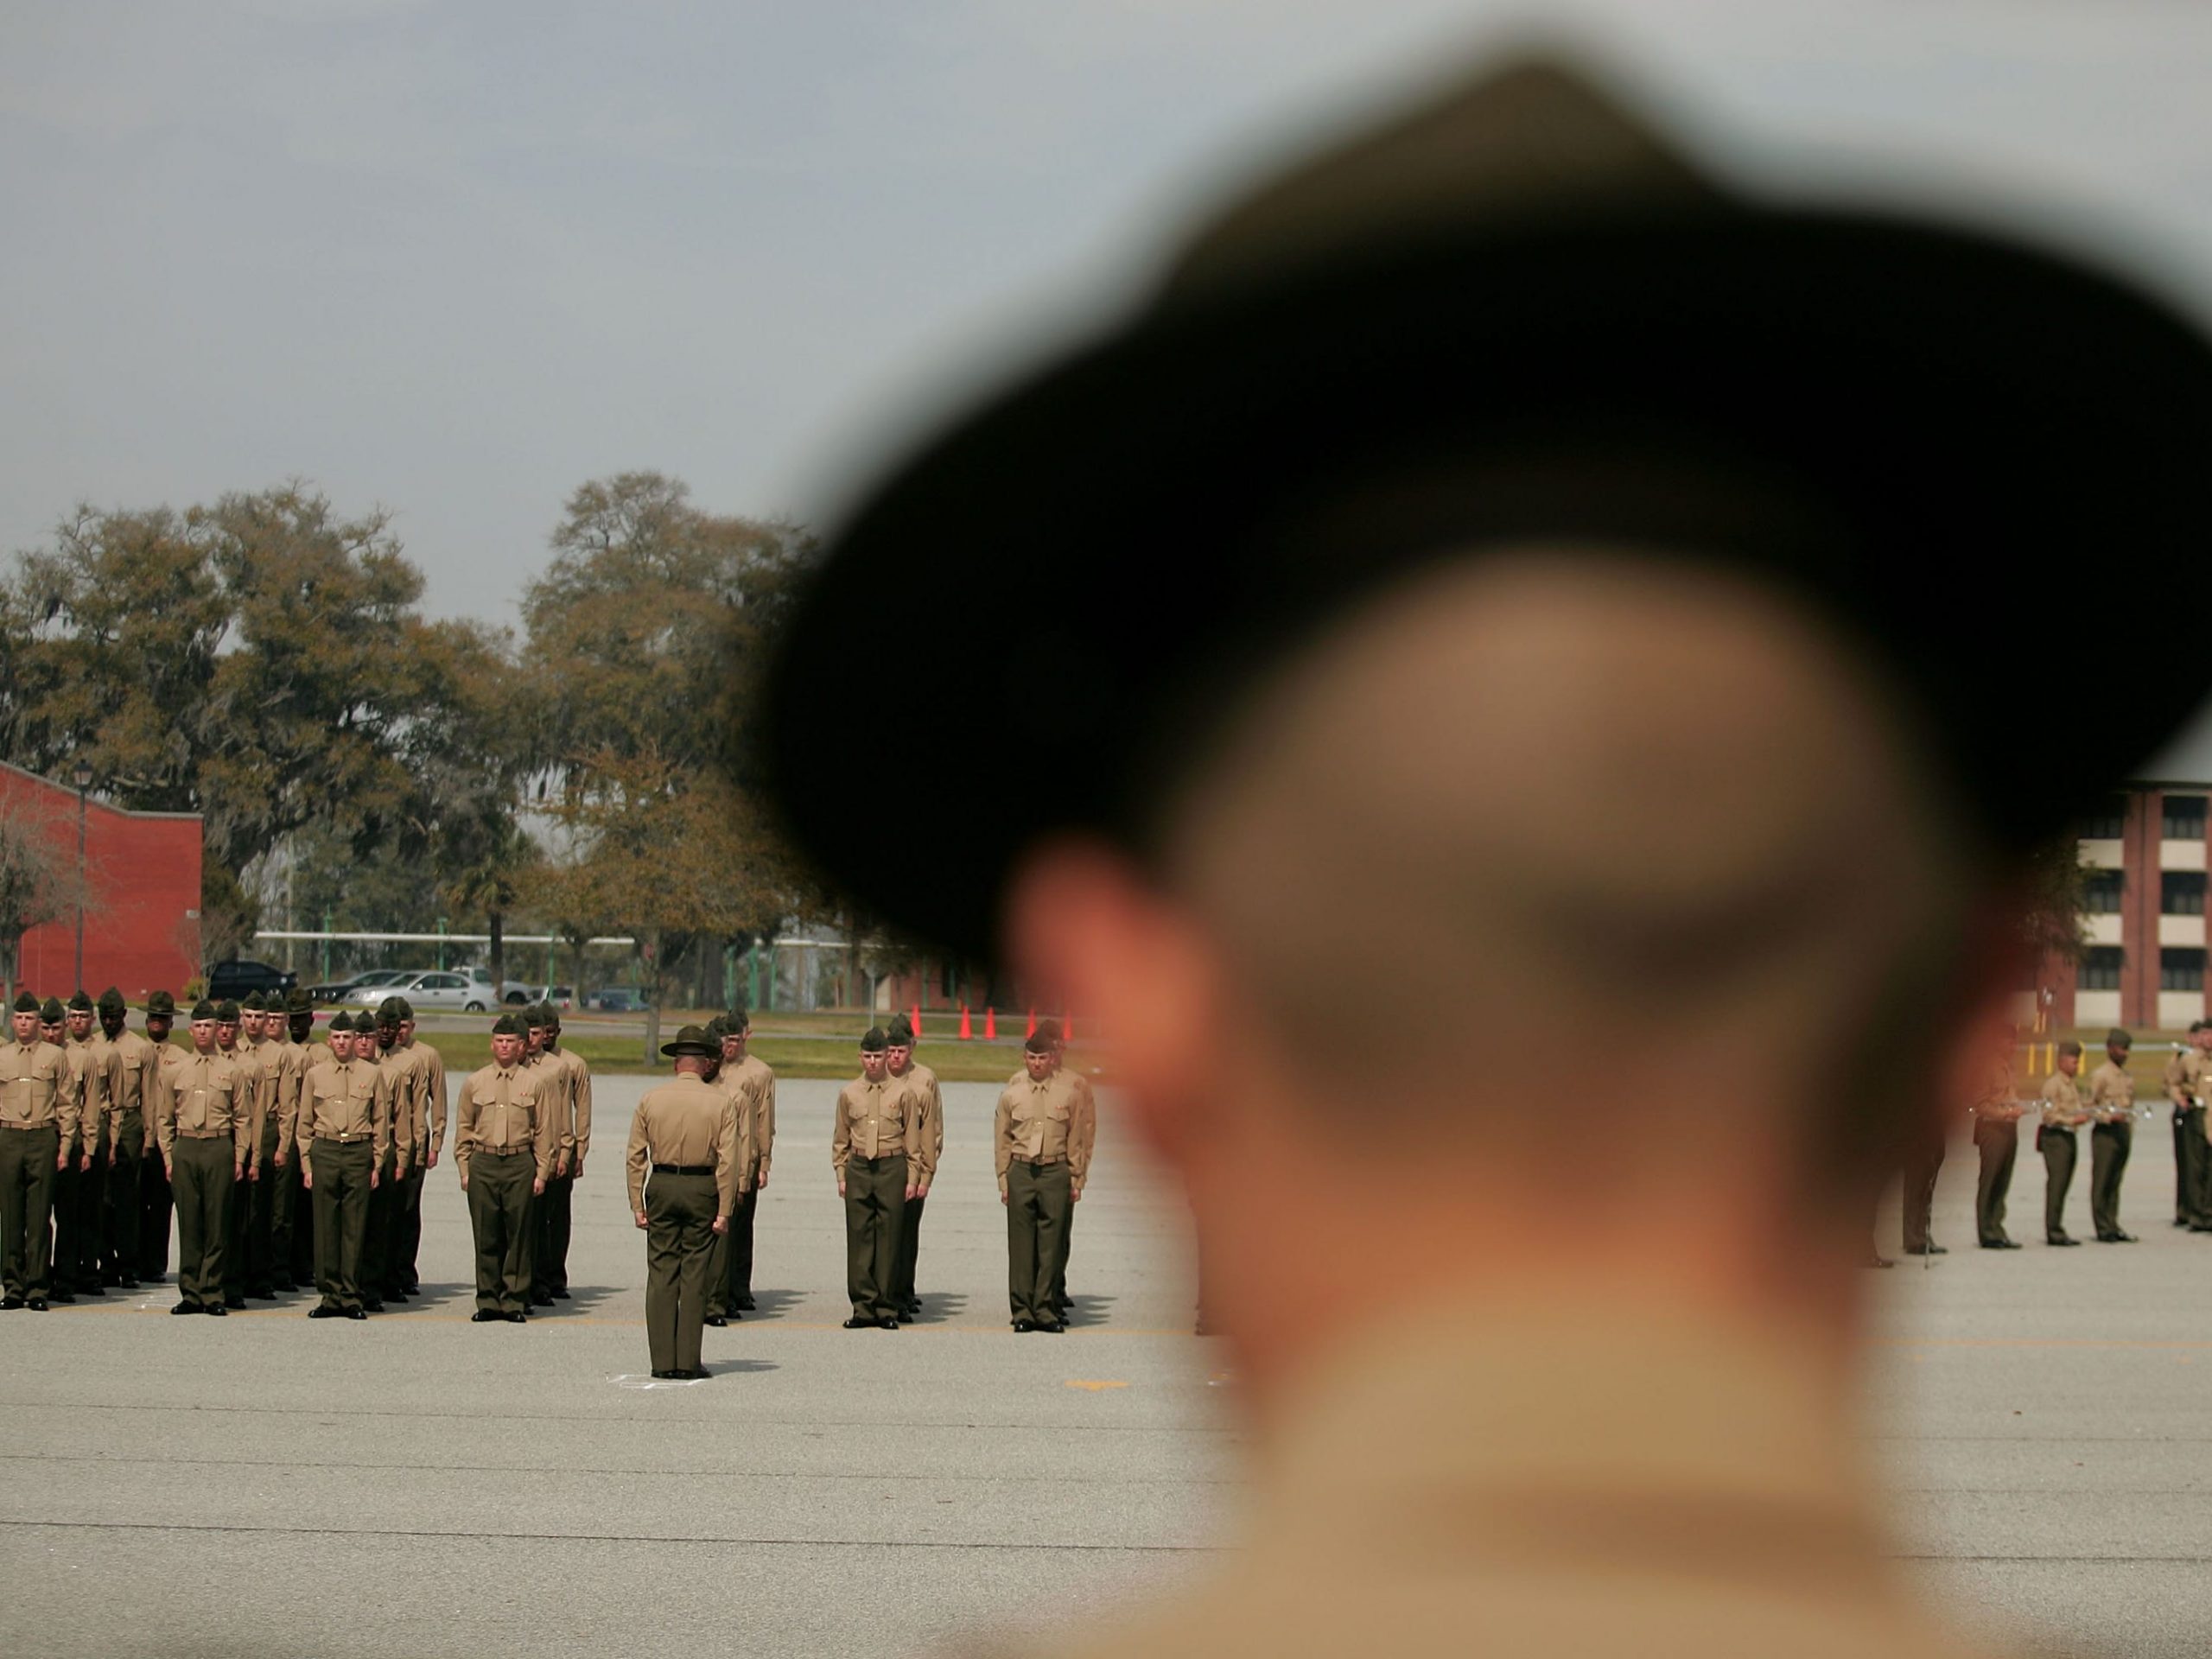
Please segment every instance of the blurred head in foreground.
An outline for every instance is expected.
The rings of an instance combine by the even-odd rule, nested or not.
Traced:
[[[2037,599],[1990,596],[1964,614],[1929,596],[1988,558],[2095,543],[2153,582],[2183,571],[2209,500],[2212,361],[2197,334],[2127,284],[2025,246],[1903,217],[1754,200],[1713,181],[1571,72],[1535,64],[1478,78],[1266,181],[1205,227],[1141,311],[968,416],[885,481],[842,528],[785,644],[770,717],[784,806],[802,842],[868,909],[970,955],[991,952],[1112,1033],[1128,1111],[1191,1195],[1213,1322],[1233,1338],[1261,1431],[1263,1520],[1237,1576],[1151,1640],[1196,1644],[1261,1627],[1294,1652],[1363,1641],[1422,1651],[1485,1628],[1670,1650],[1678,1633],[1770,1651],[1940,1651],[1883,1567],[1850,1452],[1849,1393],[1869,1206],[1903,1154],[1985,1076],[2016,971],[2016,879],[2029,856],[2194,709],[2207,677],[2183,663],[2056,715],[2050,751],[2113,762],[2057,786],[2017,750],[2018,688],[1976,641],[2032,637]],[[995,755],[934,772],[918,831],[888,836],[851,806],[836,738],[870,717],[836,649],[895,571],[931,571],[913,626],[963,665],[963,705],[1006,709],[1081,765],[1010,799]],[[1720,1573],[1755,1538],[1771,1581]]]

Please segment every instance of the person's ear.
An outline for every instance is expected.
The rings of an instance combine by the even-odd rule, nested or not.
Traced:
[[[1212,1095],[1224,982],[1219,959],[1188,912],[1174,903],[1126,855],[1096,840],[1071,840],[1049,844],[1029,855],[1009,884],[1002,933],[1012,964],[1023,983],[1045,988],[1095,1023],[1112,1044],[1114,1076],[1125,1089],[1137,1126],[1170,1163],[1179,1163],[1204,1103]]]

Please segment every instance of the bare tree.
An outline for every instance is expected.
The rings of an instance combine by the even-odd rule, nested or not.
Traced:
[[[19,976],[22,939],[30,928],[73,915],[80,902],[89,906],[92,899],[76,868],[67,829],[58,811],[35,799],[0,800],[0,982],[5,1000],[12,1003]]]

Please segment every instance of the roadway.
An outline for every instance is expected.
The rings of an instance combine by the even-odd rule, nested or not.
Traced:
[[[168,1319],[165,1291],[0,1320],[0,1364],[12,1430],[0,1455],[0,1568],[8,1650],[56,1659],[596,1654],[701,1641],[758,1656],[906,1653],[963,1628],[1045,1607],[1075,1615],[1196,1570],[1233,1535],[1236,1444],[1219,1344],[1193,1337],[1185,1223],[1107,1121],[1071,1274],[1082,1321],[1067,1337],[1014,1336],[1004,1325],[1002,1220],[985,1159],[989,1088],[948,1088],[949,1152],[925,1229],[925,1321],[899,1333],[845,1332],[839,1210],[825,1170],[831,1083],[789,1082],[781,1090],[780,1161],[760,1213],[760,1313],[708,1338],[709,1382],[652,1383],[642,1336],[642,1240],[625,1213],[619,1141],[644,1078],[604,1079],[601,1142],[578,1196],[573,1302],[524,1327],[471,1325],[466,1217],[448,1167],[431,1179],[423,1257],[430,1297],[365,1324],[306,1321],[304,1297],[220,1321]],[[1896,1504],[1899,1552],[1939,1599],[2043,1643],[2152,1659],[2211,1649],[2212,1324],[2205,1314],[2212,1241],[2165,1227],[2172,1180],[2162,1124],[2140,1135],[2127,1200],[2139,1245],[1986,1254],[1972,1247],[1972,1152],[1957,1148],[1939,1185],[1938,1227],[1952,1254],[1882,1274],[1868,1421]],[[2015,1235],[2037,1237],[2041,1166],[2023,1155],[2013,1208]]]

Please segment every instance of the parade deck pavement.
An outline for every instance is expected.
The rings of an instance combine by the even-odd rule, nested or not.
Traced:
[[[577,1193],[571,1302],[523,1327],[471,1325],[466,1214],[448,1163],[430,1177],[421,1262],[429,1296],[367,1323],[307,1321],[303,1296],[222,1320],[168,1319],[171,1287],[1,1320],[0,1561],[6,1650],[29,1659],[556,1655],[707,1650],[760,1656],[907,1653],[969,1627],[1095,1614],[1137,1590],[1198,1572],[1233,1535],[1236,1450],[1221,1344],[1194,1338],[1186,1221],[1106,1118],[1070,1273],[1081,1323],[1066,1337],[1014,1336],[1004,1323],[1004,1227],[984,1154],[993,1090],[948,1088],[948,1154],[924,1227],[922,1322],[897,1333],[842,1331],[842,1230],[825,1160],[832,1084],[782,1086],[777,1167],[759,1214],[758,1313],[707,1337],[708,1382],[652,1383],[642,1325],[643,1242],[625,1210],[620,1147],[642,1079],[607,1078],[598,1087],[599,1146]],[[2171,1152],[2161,1122],[2139,1130],[2126,1211],[2141,1244],[1986,1254],[1973,1248],[1971,1148],[1955,1148],[1938,1188],[1938,1234],[1953,1253],[1884,1274],[1872,1421],[1904,1552],[1936,1595],[2052,1646],[2131,1656],[2201,1655],[2212,1646],[2212,1238],[2171,1230]],[[2012,1230],[2038,1240],[2043,1172],[2024,1135]],[[2085,1178],[2074,1195],[2075,1231],[2087,1233]]]

